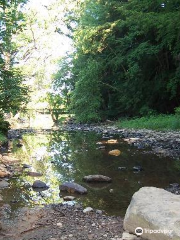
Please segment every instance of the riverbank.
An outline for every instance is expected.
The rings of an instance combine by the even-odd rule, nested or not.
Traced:
[[[124,119],[123,118],[117,121],[116,125],[120,128],[137,129],[148,129],[160,131],[180,131],[180,116],[179,114],[175,114],[173,115],[158,115],[143,117],[136,118]]]
[[[134,146],[138,148],[139,149],[151,149],[148,151],[155,153],[156,155],[178,159],[179,159],[180,153],[180,132],[178,131],[159,131],[144,129],[129,129],[125,128],[123,129],[118,127],[112,122],[108,123],[106,123],[98,125],[94,124],[77,124],[71,123],[60,127],[61,130],[70,131],[83,131],[87,132],[90,131],[94,131],[106,137],[114,137],[115,135],[119,138],[121,138],[129,144]]]
[[[22,134],[27,133],[33,133],[35,134],[40,132],[43,133],[49,133],[53,131],[81,131],[88,132],[93,131],[101,135],[106,138],[108,137],[112,137],[116,136],[123,139],[129,144],[138,148],[139,149],[149,149],[150,152],[160,156],[169,157],[176,159],[179,159],[180,153],[180,131],[160,131],[144,129],[136,129],[120,128],[116,126],[114,122],[108,122],[100,124],[78,124],[70,122],[51,129],[36,130],[34,129],[20,129],[10,130],[8,134],[8,139],[15,138],[19,138]]]
[[[84,214],[83,209],[79,204],[72,206],[65,205],[59,204],[55,205],[49,205],[42,208],[37,207],[33,209],[24,208],[19,211],[16,215],[14,219],[9,218],[10,210],[8,205],[3,206],[0,210],[1,213],[0,218],[1,221],[0,240],[44,240],[102,240],[120,240],[123,232],[123,220],[119,217],[110,217],[105,215],[99,210],[93,210]]]

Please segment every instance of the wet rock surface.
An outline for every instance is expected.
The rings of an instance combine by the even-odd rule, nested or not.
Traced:
[[[118,217],[109,217],[101,213],[97,213],[97,211],[93,210],[87,213],[83,213],[83,208],[80,206],[71,206],[59,204],[60,205],[50,205],[43,208],[38,208],[32,209],[24,208],[19,211],[14,220],[10,219],[7,213],[7,209],[1,209],[2,215],[7,216],[3,218],[2,224],[2,228],[0,231],[0,240],[66,240],[120,240],[122,235],[123,229],[123,220]]]
[[[39,177],[43,176],[43,174],[38,172],[27,172],[27,175],[33,177]]]
[[[47,184],[39,180],[37,180],[35,181],[34,182],[32,186],[32,188],[45,188],[46,189],[50,187],[46,185]]]
[[[87,193],[87,189],[80,185],[76,183],[72,182],[66,182],[64,183],[59,186],[60,191],[66,191],[64,192],[74,193],[85,194]]]
[[[86,176],[82,179],[86,182],[112,182],[112,179],[106,176],[102,175],[89,175],[87,176]]]

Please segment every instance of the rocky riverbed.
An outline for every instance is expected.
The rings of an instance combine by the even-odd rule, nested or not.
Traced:
[[[121,138],[129,144],[135,146],[139,149],[145,149],[149,148],[154,153],[161,156],[176,158],[179,158],[180,154],[180,131],[156,131],[144,129],[139,130],[129,129],[120,129],[113,124],[115,123],[91,124],[76,124],[71,122],[61,126],[50,129],[39,130],[29,129],[24,129],[10,130],[8,136],[9,139],[16,138],[21,138],[21,135],[25,133],[37,133],[41,132],[48,133],[52,132],[53,130],[72,131],[81,131],[88,132],[93,131],[100,134],[105,137],[110,137],[115,135],[119,138]]]
[[[91,239],[105,239],[112,240],[129,239],[127,235],[126,239],[122,237],[123,229],[122,222],[123,222],[122,218],[104,215],[100,210],[84,211],[82,206],[78,205],[70,206],[61,204],[53,205],[48,205],[43,208],[38,207],[30,209],[26,208],[20,209],[16,216],[12,216],[11,208],[10,205],[2,203],[1,189],[8,187],[10,178],[23,172],[26,166],[23,166],[19,160],[13,157],[11,153],[11,141],[14,139],[18,139],[18,147],[21,147],[22,135],[26,133],[31,133],[35,134],[40,132],[45,134],[50,133],[53,129],[40,130],[28,129],[18,129],[16,130],[10,130],[8,136],[8,145],[5,149],[1,147],[0,164],[0,240],[47,240],[76,239],[80,240]],[[116,140],[116,138],[121,138],[128,144],[147,151],[155,153],[161,156],[166,156],[178,159],[180,155],[180,132],[160,132],[148,130],[137,130],[119,129],[112,124],[92,125],[67,124],[53,130],[72,131],[83,131],[88,132],[93,131],[102,135],[106,139]],[[174,183],[167,187],[167,190],[176,194],[180,194],[180,188],[178,184]],[[111,155],[118,156],[120,153],[116,151]]]
[[[109,217],[105,215],[99,210],[94,210],[83,212],[83,208],[79,205],[71,206],[59,204],[60,205],[50,205],[43,208],[38,207],[33,209],[23,208],[16,214],[15,219],[12,220],[9,215],[10,214],[10,210],[8,205],[4,205],[0,210],[1,214],[0,217],[1,221],[0,240],[71,240],[106,240],[120,240],[122,235],[123,229],[123,222],[121,218],[117,217]]]
[[[67,131],[94,131],[103,135],[104,136],[110,136],[117,135],[117,137],[122,138],[129,144],[135,146],[140,149],[144,149],[147,148],[151,149],[152,152],[158,155],[167,157],[178,158],[180,157],[180,132],[178,131],[156,131],[144,129],[140,130],[128,129],[120,129],[112,124],[114,123],[97,125],[82,124],[78,124],[70,123],[72,124],[67,124],[60,128]]]

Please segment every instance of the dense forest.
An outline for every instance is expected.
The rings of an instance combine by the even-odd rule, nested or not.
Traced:
[[[103,121],[107,119],[117,119],[121,117],[129,117],[150,115],[162,113],[167,114],[175,112],[180,105],[180,0],[158,0],[150,1],[126,0],[122,1],[116,0],[86,0],[82,1],[62,0],[55,1],[45,7],[49,14],[46,18],[40,20],[35,12],[24,10],[28,1],[22,0],[0,0],[0,98],[1,120],[3,124],[3,115],[8,112],[15,113],[23,109],[34,93],[46,88],[45,95],[39,97],[38,101],[47,101],[51,109],[63,107],[75,115],[76,120],[80,122],[92,122]],[[52,32],[64,36],[72,41],[73,49],[58,60],[51,59],[47,62],[48,57],[45,50],[53,44],[49,39]],[[49,63],[57,66],[49,78],[46,70]],[[34,85],[30,85],[27,80],[35,77]],[[36,33],[40,33],[35,40]],[[61,52],[61,47],[56,50]]]

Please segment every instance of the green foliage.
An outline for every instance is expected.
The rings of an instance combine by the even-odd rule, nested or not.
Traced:
[[[180,15],[180,0],[164,1],[157,0],[153,1],[142,0],[142,1],[135,0],[131,1],[103,0],[98,1],[92,0],[85,0],[80,6],[74,29],[72,29],[75,48],[76,50],[73,59],[72,75],[75,82],[72,92],[72,105],[78,121],[92,121],[102,119],[103,117],[116,118],[119,116],[138,116],[144,114],[164,113],[173,112],[174,108],[180,105],[180,44],[179,37],[180,27],[179,23]],[[71,24],[72,11],[66,14]]]
[[[124,120],[125,119],[121,119],[117,122],[117,126],[121,128],[140,129],[144,129],[163,130],[180,130],[180,120],[179,116],[173,115],[155,115],[157,116],[152,116],[137,118],[129,120],[128,119]]]
[[[52,118],[54,122],[54,123],[58,123],[59,118],[60,114],[60,111],[64,109],[63,103],[63,99],[60,95],[60,94],[52,92],[48,92],[46,97],[46,101],[48,102]]]
[[[100,89],[100,73],[99,75],[100,68],[99,64],[92,59],[89,59],[87,63],[87,68],[83,65],[81,70],[76,77],[78,78],[78,80],[75,86],[75,91],[73,92],[72,99],[72,108],[75,110],[76,116],[77,121],[84,122],[89,122],[96,121],[100,120],[100,106],[101,102]]]
[[[175,108],[175,113],[176,115],[180,115],[180,107],[176,107],[178,108]]]
[[[23,27],[25,26],[24,17],[22,11],[23,5],[28,1],[22,0],[10,1],[6,1],[0,0],[0,17],[1,21],[0,28],[0,110],[1,114],[4,112],[10,112],[14,113],[18,111],[27,101],[27,87],[23,83],[24,77],[20,70],[17,66],[17,60],[18,48],[16,42],[16,37],[18,33],[22,31]]]
[[[3,134],[7,134],[8,130],[10,129],[10,125],[9,122],[5,121],[3,116],[4,115],[0,114],[0,130],[1,128],[0,135],[0,142],[4,141],[3,140]]]

